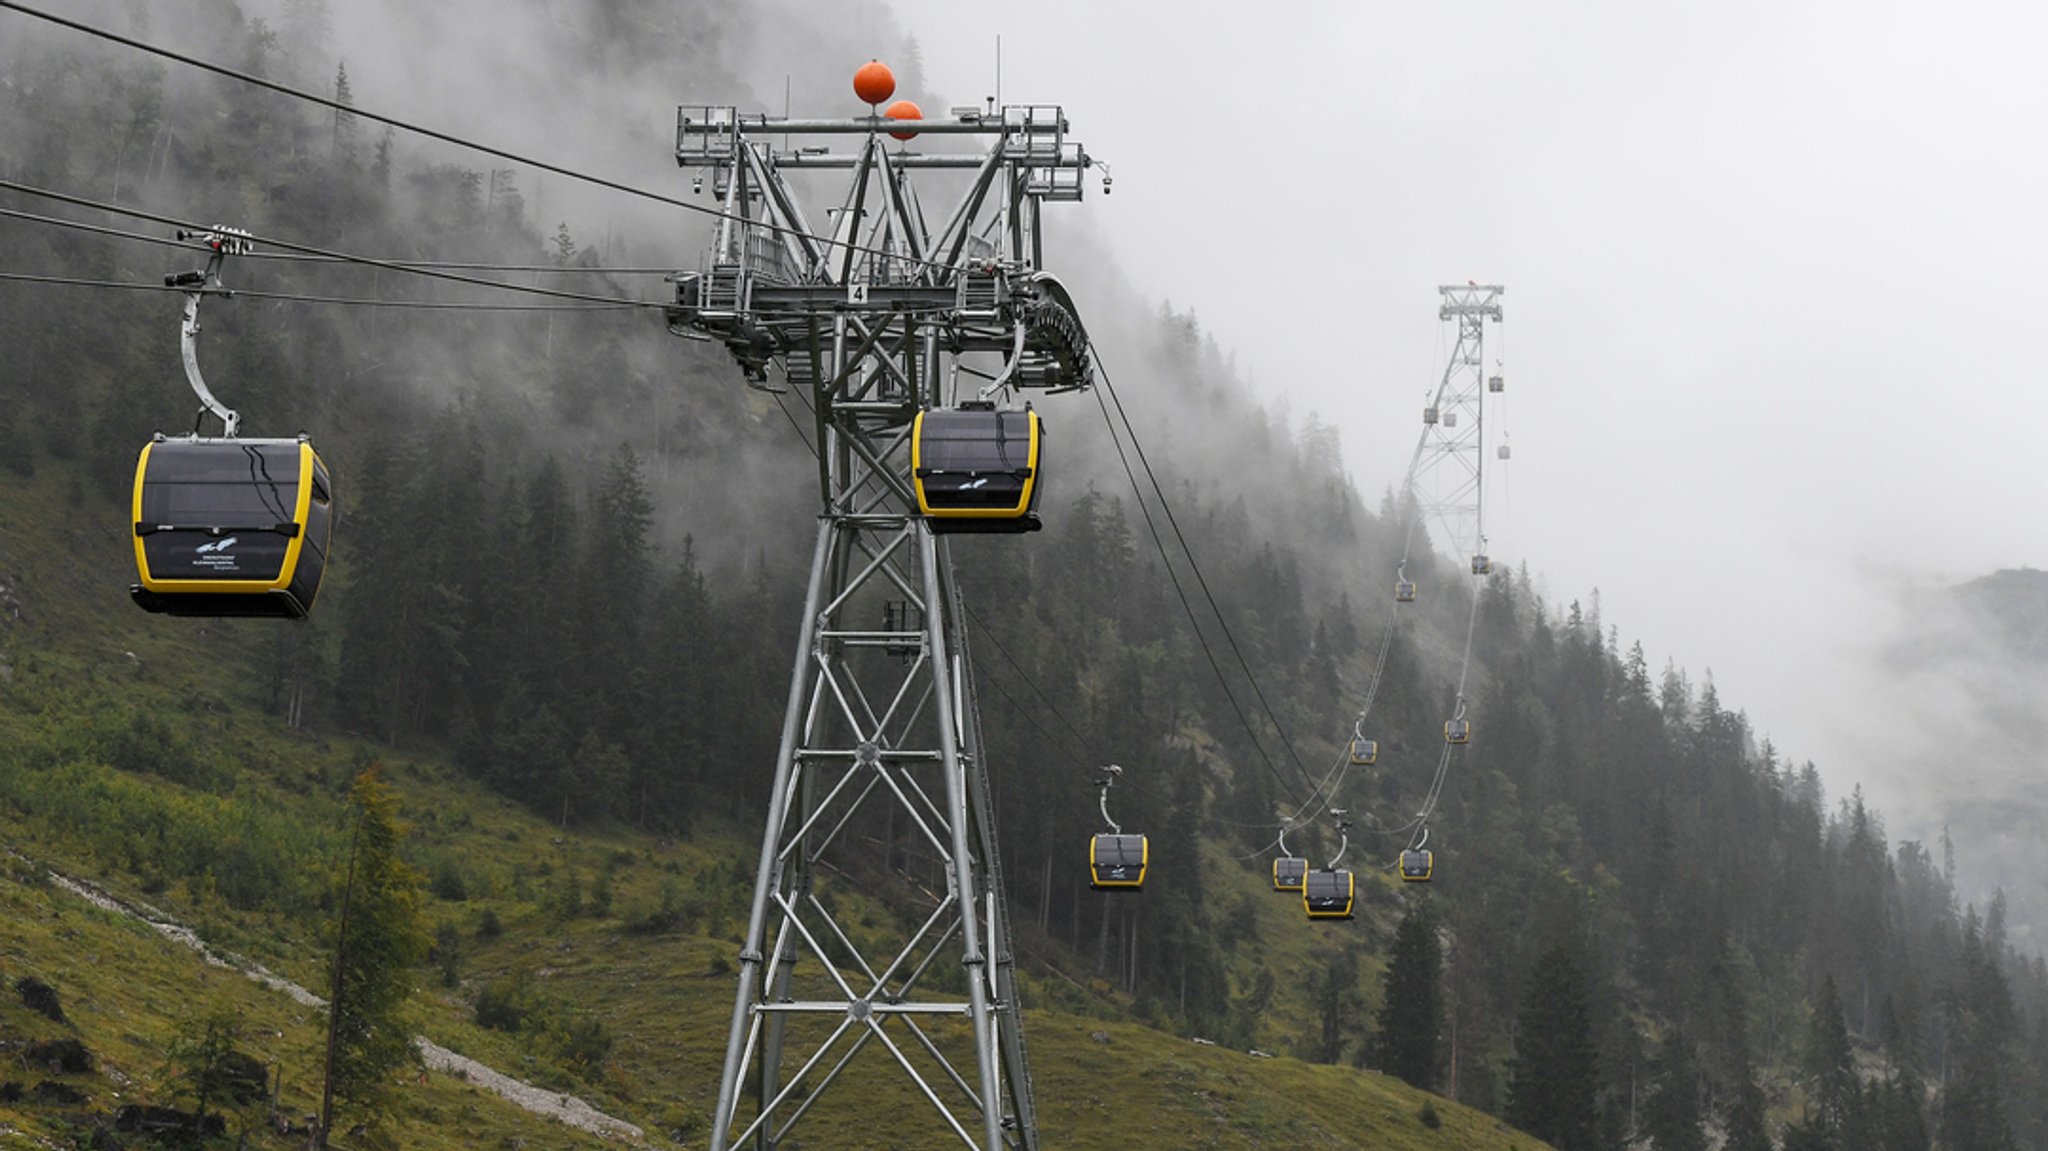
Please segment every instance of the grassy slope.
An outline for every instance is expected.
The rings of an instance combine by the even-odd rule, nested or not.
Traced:
[[[752,829],[704,828],[696,841],[669,845],[626,831],[566,835],[421,759],[392,763],[422,868],[462,876],[468,899],[431,901],[430,919],[454,923],[463,936],[462,985],[447,990],[422,971],[418,1024],[432,1039],[508,1073],[585,1098],[650,1130],[699,1146],[712,1104],[734,987],[730,969],[751,877]],[[47,465],[29,482],[0,470],[0,577],[20,600],[23,620],[1,622],[0,739],[135,710],[173,716],[212,764],[232,765],[225,795],[297,819],[309,836],[334,834],[341,788],[356,764],[384,749],[289,732],[263,715],[265,684],[248,670],[265,649],[265,627],[151,619],[126,604],[127,536],[94,499],[72,502],[70,470]],[[1201,1147],[1541,1148],[1486,1116],[1437,1099],[1442,1128],[1428,1131],[1417,1118],[1427,1097],[1377,1074],[1206,1047],[1115,1019],[1125,1006],[1099,985],[1086,994],[1057,979],[1034,980],[1028,954],[1024,995],[1042,1128],[1049,1147],[1142,1145]],[[215,1003],[241,1011],[252,1053],[283,1065],[285,1112],[308,1112],[318,1059],[317,1018],[279,994],[205,964],[193,953],[29,878],[21,866],[0,882],[0,974],[36,974],[64,993],[75,1033],[102,1057],[99,1073],[74,1079],[100,1111],[132,1099],[166,1101],[162,1047],[179,1024]],[[232,909],[203,882],[150,883],[74,829],[34,819],[0,823],[0,841],[132,897],[140,893],[220,943],[317,990],[320,980],[319,924]],[[397,1089],[385,1133],[403,1147],[577,1147],[598,1142],[441,1075]],[[797,1132],[815,1145],[885,1148],[946,1145],[935,1116],[879,1052],[868,1051]],[[1212,848],[1219,900],[1254,899],[1256,927],[1232,975],[1248,981],[1253,949],[1278,971],[1305,971],[1323,942],[1366,931],[1386,939],[1384,914],[1347,925],[1304,925],[1293,900],[1266,891],[1260,874]],[[557,1018],[599,1020],[615,1042],[602,1068],[576,1073],[542,1041],[476,1027],[471,1006],[482,985],[521,972]],[[1259,1035],[1271,1050],[1308,1029],[1310,1005],[1296,980],[1285,979]],[[623,921],[660,903],[665,886],[688,909],[685,926],[665,934],[627,932]],[[572,879],[585,891],[606,871],[613,891],[610,915],[562,916],[562,887]],[[65,1108],[0,1105],[0,1133],[63,1130]],[[71,1033],[25,1011],[11,994],[0,997],[0,1040]],[[184,789],[153,777],[122,776],[121,782],[179,799]],[[505,925],[496,939],[476,935],[487,909]],[[0,1061],[0,1080],[44,1078]],[[961,1037],[933,1029],[940,1046],[958,1051]],[[860,896],[838,891],[858,919]]]
[[[13,1052],[0,1065],[0,1079],[32,1087],[54,1078],[86,1094],[84,1107],[0,1105],[0,1146],[35,1146],[30,1137],[46,1137],[65,1147],[83,1111],[108,1112],[128,1102],[169,1103],[163,1049],[196,1004],[233,1009],[241,1018],[243,1050],[283,1070],[280,1104],[284,1114],[301,1117],[317,1109],[316,1078],[321,1038],[318,1014],[237,974],[205,964],[195,952],[132,920],[104,912],[49,884],[24,883],[18,874],[0,882],[0,968],[10,980],[31,974],[60,989],[68,1022],[59,1024],[27,1011],[13,994],[0,999],[0,1036],[28,1041],[76,1037],[97,1056],[96,1073],[55,1076],[20,1063]],[[604,1141],[518,1110],[456,1078],[434,1075],[423,1082],[408,1082],[393,1091],[389,1131],[403,1147],[426,1149],[510,1146],[521,1137],[532,1147],[597,1147]],[[255,1146],[299,1146],[304,1141],[270,1138]],[[261,1127],[261,1109],[246,1118]]]

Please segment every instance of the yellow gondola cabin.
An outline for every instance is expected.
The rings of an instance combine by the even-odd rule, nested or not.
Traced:
[[[969,403],[957,408],[928,409],[917,414],[912,433],[912,473],[919,509],[934,532],[1021,532],[1038,530],[1041,525],[1035,509],[1040,490],[1043,429],[1038,415],[1028,407],[1021,410],[999,410],[989,403]]]
[[[328,469],[306,439],[182,439],[159,436],[141,450],[134,488],[134,546],[139,580],[130,595],[145,611],[181,616],[303,618],[310,612],[324,574],[337,510]]]
[[[1274,858],[1272,874],[1273,889],[1279,891],[1302,891],[1309,861],[1300,857],[1282,856]]]
[[[1090,852],[1091,886],[1097,890],[1141,890],[1149,861],[1149,845],[1145,835],[1105,833],[1092,837]]]
[[[1308,918],[1352,918],[1355,895],[1355,877],[1349,869],[1322,868],[1307,872],[1303,888],[1304,904]]]

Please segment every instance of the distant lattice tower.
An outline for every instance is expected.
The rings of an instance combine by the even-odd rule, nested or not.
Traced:
[[[818,527],[709,1146],[775,1148],[807,1117],[819,1122],[860,1057],[907,1073],[906,1096],[936,1109],[900,1108],[890,1139],[1036,1151],[1038,1139],[966,622],[942,522],[920,515],[921,474],[914,479],[909,447],[920,413],[1090,387],[1090,345],[1068,292],[1042,269],[1041,206],[1080,199],[1089,159],[1057,106],[962,107],[930,120],[907,100],[876,111],[895,91],[885,67],[869,63],[854,82],[871,115],[844,119],[790,119],[740,113],[731,105],[680,108],[676,156],[724,212],[702,269],[678,277],[669,322],[676,334],[723,343],[753,388],[799,399],[818,462]],[[787,172],[847,172],[847,187],[825,230],[813,229]],[[909,927],[843,913],[865,887],[885,887],[893,905],[923,900]],[[918,186],[951,176],[957,199],[929,217]]]
[[[1456,338],[1442,377],[1422,412],[1425,429],[1414,472],[1414,499],[1424,522],[1435,522],[1461,563],[1470,561],[1474,574],[1485,575],[1488,568],[1484,501],[1487,432],[1484,410],[1488,393],[1499,393],[1506,384],[1500,375],[1487,373],[1485,354],[1486,322],[1501,323],[1503,286],[1468,284],[1440,286],[1440,320],[1456,325]]]

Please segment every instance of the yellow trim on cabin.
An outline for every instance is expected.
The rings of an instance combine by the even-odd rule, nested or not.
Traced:
[[[922,409],[915,418],[912,431],[911,473],[920,513],[925,517],[943,519],[1014,519],[1023,517],[1030,511],[1039,475],[1039,462],[1041,439],[1041,422],[1037,413],[1027,408],[1024,413],[1027,418],[1028,449],[1026,465],[1028,472],[1015,507],[971,508],[934,508],[927,502],[924,478],[917,474],[922,467],[923,424],[928,411]]]
[[[1302,889],[1304,909],[1309,918],[1351,918],[1356,896],[1356,877],[1354,872],[1344,871],[1347,888],[1343,905],[1340,910],[1322,911],[1315,910],[1308,899],[1306,877]]]
[[[143,535],[134,535],[133,541],[139,581],[144,590],[163,594],[239,594],[260,595],[288,589],[296,575],[306,535],[311,502],[314,453],[310,443],[300,440],[298,485],[294,510],[294,521],[300,530],[290,538],[277,578],[272,581],[176,579],[154,579],[150,573]],[[134,488],[131,524],[143,523],[143,492],[151,452],[158,441],[153,440],[144,446],[139,458]]]
[[[1139,834],[1141,852],[1139,873],[1136,880],[1105,880],[1101,878],[1097,868],[1096,846],[1102,836],[1098,835],[1090,837],[1089,860],[1092,886],[1096,888],[1138,888],[1142,886],[1149,867],[1149,837]]]

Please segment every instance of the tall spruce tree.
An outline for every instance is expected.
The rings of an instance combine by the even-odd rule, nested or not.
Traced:
[[[1707,1144],[1702,1127],[1703,1113],[1700,1094],[1700,1078],[1690,1039],[1679,1029],[1673,1028],[1660,1047],[1653,1071],[1652,1091],[1647,1106],[1644,1127],[1655,1151],[1706,1151]]]
[[[1805,1054],[1807,1085],[1806,1125],[1825,1135],[1831,1145],[1837,1145],[1856,1120],[1861,1098],[1853,1054],[1835,981],[1832,976],[1825,976],[1813,1009]]]
[[[1881,1151],[1929,1151],[1932,1145],[1925,1109],[1926,1089],[1910,1035],[1900,1017],[1892,998],[1887,996],[1881,1012],[1881,1026],[1888,1067],[1885,1079],[1873,1087],[1865,1108],[1871,1113],[1876,1145]]]
[[[2016,1145],[2000,1104],[1998,1056],[1995,1047],[1980,1041],[1966,1043],[1951,1080],[1943,1091],[1940,1106],[1941,1148],[1945,1151],[2013,1151]]]
[[[1774,1151],[1767,1127],[1767,1101],[1762,1090],[1745,1066],[1745,1075],[1735,1084],[1735,1094],[1724,1117],[1726,1137],[1721,1151]]]
[[[1371,1049],[1381,1070],[1423,1090],[1436,1090],[1441,1060],[1442,958],[1435,917],[1427,901],[1413,904],[1398,926],[1383,984],[1383,1000]]]
[[[1537,960],[1522,998],[1510,1068],[1508,1121],[1564,1151],[1592,1151],[1597,1146],[1599,1073],[1590,1007],[1587,975],[1571,945],[1554,948]]]
[[[1316,1062],[1335,1063],[1341,1061],[1354,1034],[1355,1020],[1364,1005],[1358,986],[1360,956],[1356,945],[1332,948],[1323,955],[1321,966],[1311,969],[1308,983],[1312,999],[1317,1005],[1319,1033],[1311,1051]]]

